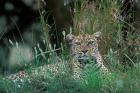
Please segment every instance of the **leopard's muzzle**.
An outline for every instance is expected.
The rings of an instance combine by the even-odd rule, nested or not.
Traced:
[[[80,64],[86,64],[92,62],[96,62],[96,58],[93,56],[91,56],[86,54],[82,54],[78,56],[78,62],[80,62]]]

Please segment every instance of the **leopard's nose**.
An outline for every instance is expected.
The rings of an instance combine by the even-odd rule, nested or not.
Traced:
[[[82,50],[82,51],[84,54],[87,53],[88,50]]]

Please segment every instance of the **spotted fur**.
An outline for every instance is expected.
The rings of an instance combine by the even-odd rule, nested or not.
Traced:
[[[72,56],[72,57],[74,64],[78,64],[73,66],[77,67],[75,68],[79,67],[82,68],[84,66],[88,63],[91,62],[95,62],[98,66],[100,68],[101,72],[105,72],[104,73],[108,72],[108,69],[104,66],[103,62],[102,57],[98,49],[98,40],[100,36],[101,33],[99,32],[95,32],[97,33],[92,34],[94,35],[84,34],[76,36],[72,35],[73,34],[68,34],[66,38],[69,44],[70,44],[70,48]],[[76,72],[75,72],[76,74],[78,73]]]
[[[100,68],[101,72],[106,72],[104,73],[108,72],[108,69],[104,66],[102,58],[100,53],[98,49],[98,41],[100,34],[100,32],[96,32],[96,33],[92,35],[86,34],[81,35],[77,36],[71,35],[73,34],[68,34],[66,37],[67,40],[70,45],[70,54],[72,55],[71,58],[70,62],[72,63],[72,67],[73,73],[74,78],[79,78],[80,76],[80,74],[83,69],[83,67],[91,61],[91,62],[95,62],[99,68]],[[37,69],[33,69],[32,70],[30,74],[29,74],[25,71],[20,71],[19,73],[13,74],[9,76],[6,77],[6,78],[14,81],[15,82],[23,82],[24,77],[25,78],[29,78],[26,80],[30,81],[32,80],[31,78],[39,74],[40,76],[41,72],[43,76],[46,71],[50,71],[55,74],[59,73],[58,69],[62,67],[63,63],[62,62],[58,62],[58,64],[53,65],[55,64],[50,65],[42,66],[38,68],[39,69],[39,73]],[[47,70],[48,69],[50,70]]]
[[[9,75],[4,78],[3,79],[3,80],[7,80],[12,82],[15,86],[19,87],[19,88],[27,84],[28,83],[32,83],[37,81],[38,80],[34,80],[38,77],[39,78],[45,79],[43,78],[51,78],[55,77],[55,76],[60,74],[61,72],[61,76],[62,75],[66,73],[66,69],[64,68],[68,68],[66,66],[68,65],[63,62],[56,62],[58,63],[50,64],[34,68],[32,68],[28,71],[26,70],[20,71],[17,73]]]

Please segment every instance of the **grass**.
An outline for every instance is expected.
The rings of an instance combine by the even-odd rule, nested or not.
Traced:
[[[136,36],[132,36],[131,33],[128,33],[128,37],[126,42],[122,36],[122,31],[123,27],[127,24],[128,28],[130,28],[128,32],[130,32],[131,32],[132,25],[128,23],[121,19],[121,15],[120,14],[122,5],[119,0],[94,0],[97,2],[95,3],[94,4],[94,10],[92,4],[92,7],[85,6],[87,5],[81,1],[81,3],[75,3],[74,19],[74,26],[72,29],[74,34],[77,35],[83,33],[91,33],[91,34],[97,31],[101,31],[102,33],[102,37],[99,46],[99,48],[101,52],[104,59],[104,62],[109,69],[110,69],[111,73],[110,75],[103,74],[96,70],[94,66],[90,66],[85,69],[82,73],[80,81],[71,77],[71,72],[67,69],[71,68],[66,66],[69,62],[69,58],[66,52],[68,51],[63,51],[62,55],[59,57],[61,57],[61,61],[65,63],[64,65],[58,66],[59,72],[59,74],[54,75],[51,71],[49,72],[46,68],[45,75],[44,73],[42,77],[39,72],[33,79],[33,82],[30,84],[28,81],[23,84],[20,88],[15,83],[11,82],[8,80],[2,80],[3,76],[0,77],[0,93],[127,93],[139,93],[140,91],[140,64],[139,66],[140,58],[140,48],[139,46],[133,47],[137,49],[136,50],[131,48],[132,47],[131,43],[128,43]],[[36,69],[41,65],[44,60],[39,60],[42,58],[36,57],[33,61],[34,65],[26,69],[27,73],[30,73],[32,70],[32,68]],[[54,52],[52,52],[52,54],[49,60],[45,61],[46,62],[42,64],[55,64],[57,59]],[[41,28],[45,29],[45,32],[49,30],[45,23],[43,19],[43,16],[41,16],[41,22],[43,27]],[[48,40],[45,41],[47,41],[46,46],[46,51],[53,51],[53,49],[50,45]],[[130,67],[125,64],[132,64],[131,67]],[[46,58],[47,60],[48,58],[48,54]],[[36,50],[40,52],[42,51],[38,50]],[[37,52],[35,56],[38,55]],[[47,38],[47,34],[45,34],[46,36]],[[26,77],[25,80],[26,82]]]

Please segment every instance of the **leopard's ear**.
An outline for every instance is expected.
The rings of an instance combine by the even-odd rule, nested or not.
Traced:
[[[66,35],[66,39],[68,43],[71,43],[72,41],[75,37],[75,36],[71,34],[67,34],[69,35]]]
[[[94,35],[96,38],[100,38],[101,34],[101,32],[95,32]]]
[[[95,32],[94,35],[94,36],[98,42],[99,41],[101,40],[101,32]]]

